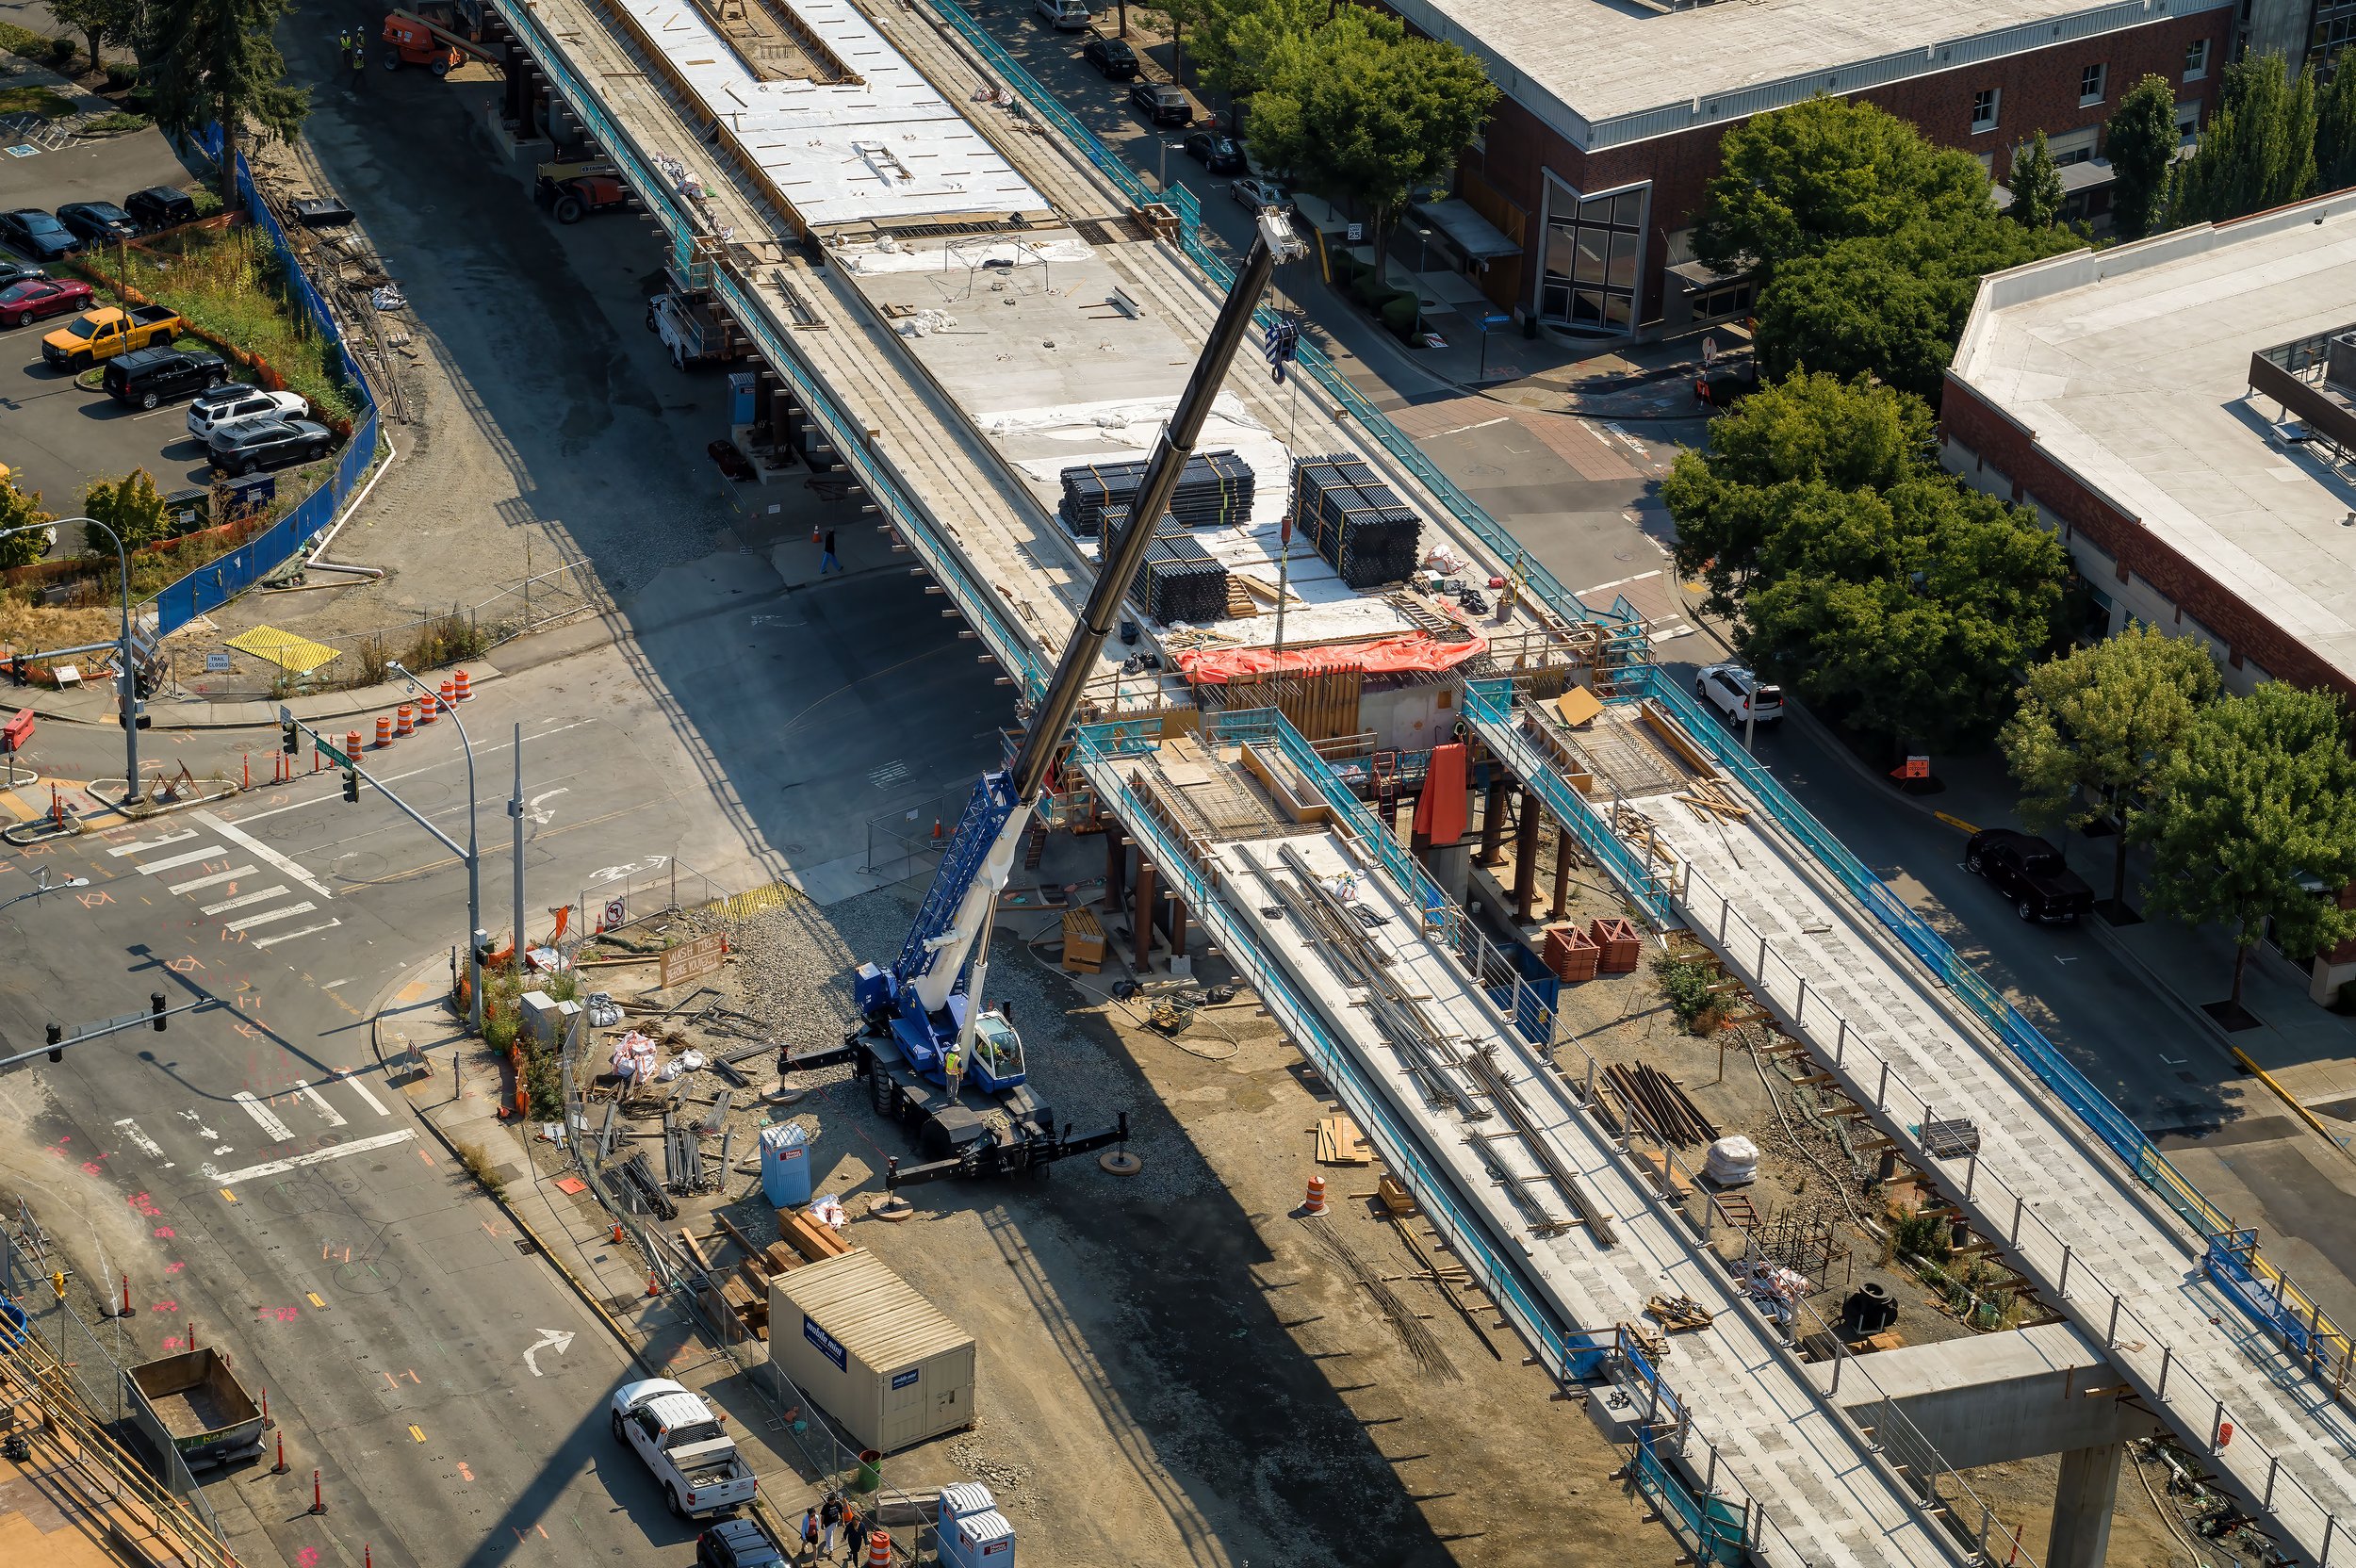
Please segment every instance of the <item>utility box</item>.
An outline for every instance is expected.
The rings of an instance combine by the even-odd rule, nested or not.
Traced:
[[[859,1249],[772,1278],[770,1331],[773,1362],[791,1381],[836,1419],[859,1445],[887,1454],[972,1424],[974,1418],[975,1341],[873,1254]]]
[[[540,1044],[552,1047],[560,1043],[568,1034],[571,1020],[580,1010],[579,1004],[570,1001],[557,1002],[546,993],[535,989],[522,994],[518,1000],[519,1021],[521,1032],[527,1038]]]

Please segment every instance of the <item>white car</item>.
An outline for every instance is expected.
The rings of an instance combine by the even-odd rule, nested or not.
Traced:
[[[307,398],[291,391],[269,391],[244,384],[229,383],[200,394],[190,405],[187,418],[188,432],[200,439],[207,439],[217,428],[256,417],[306,417],[310,411]]]
[[[1778,686],[1760,682],[1746,667],[1728,662],[1705,667],[1696,678],[1695,695],[1732,725],[1740,726],[1755,719],[1756,725],[1764,726],[1779,723],[1784,715],[1783,693]]]

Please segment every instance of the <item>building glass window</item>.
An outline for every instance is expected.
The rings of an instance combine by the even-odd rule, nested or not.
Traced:
[[[2101,103],[2103,99],[2106,66],[2102,64],[2085,66],[2082,72],[2081,86],[2081,106],[2087,106]]]
[[[1974,134],[1994,130],[1997,124],[2001,91],[1997,89],[1992,88],[1976,90],[1972,109],[1972,129]]]
[[[2183,75],[2184,81],[2194,81],[2203,79],[2207,73],[2210,45],[2210,40],[2193,40],[2186,47]]]
[[[1573,331],[1618,335],[1633,330],[1643,261],[1645,191],[1643,188],[1587,198],[1555,184],[1551,195],[1538,307],[1543,319]]]

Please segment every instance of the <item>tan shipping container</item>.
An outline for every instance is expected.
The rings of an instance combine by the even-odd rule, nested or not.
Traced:
[[[874,1256],[861,1248],[772,1278],[770,1341],[774,1364],[862,1446],[889,1454],[974,1421],[974,1339]]]

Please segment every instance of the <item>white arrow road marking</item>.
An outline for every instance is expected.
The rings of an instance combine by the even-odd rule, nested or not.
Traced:
[[[346,1119],[331,1105],[321,1094],[305,1081],[299,1079],[293,1084],[296,1091],[309,1101],[333,1128],[346,1126]]]
[[[182,894],[220,885],[245,876],[253,875],[256,867],[248,864],[235,867],[227,871],[188,881],[169,885],[167,891],[175,894]]]
[[[291,1141],[294,1136],[291,1129],[249,1091],[237,1091],[233,1097],[273,1142]]]
[[[568,787],[562,787],[532,796],[523,813],[526,818],[537,825],[545,825],[553,819],[553,810],[543,808],[542,803],[563,793],[569,792]]]
[[[208,1164],[200,1168],[201,1174],[216,1185],[226,1186],[254,1179],[282,1174],[287,1171],[381,1149],[415,1137],[414,1131],[401,1131],[342,1143],[306,1154],[265,1163],[224,1173]]]
[[[135,1119],[127,1118],[119,1119],[116,1125],[134,1145],[152,1158],[162,1160],[163,1150],[139,1128]],[[171,1168],[173,1162],[164,1161],[166,1168]]]
[[[528,1366],[534,1377],[544,1376],[536,1363],[536,1353],[543,1348],[552,1348],[560,1355],[565,1352],[575,1338],[574,1331],[543,1330],[539,1340],[526,1349],[523,1355]]]

